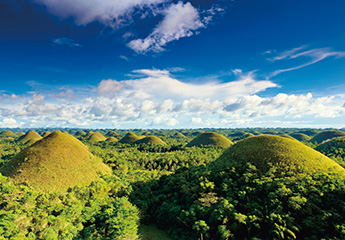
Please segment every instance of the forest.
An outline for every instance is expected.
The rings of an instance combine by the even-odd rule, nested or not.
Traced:
[[[198,239],[203,240],[224,239],[345,239],[345,129],[255,128],[231,129],[130,129],[0,129],[0,239],[137,239],[145,240]]]

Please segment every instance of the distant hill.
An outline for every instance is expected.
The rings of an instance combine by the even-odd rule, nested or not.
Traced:
[[[13,138],[17,138],[18,136],[14,133],[13,132],[8,130],[5,130],[1,132],[0,135],[0,139]]]
[[[132,132],[130,132],[126,134],[123,138],[119,140],[119,143],[133,143],[142,138],[144,137],[142,136],[138,136],[134,133]]]
[[[337,130],[328,130],[319,133],[309,140],[311,141],[309,142],[316,143],[314,142],[318,143],[318,144],[336,137],[341,137],[345,136],[345,132],[344,132]]]
[[[301,133],[293,133],[289,135],[297,140],[302,142],[306,142],[310,140],[311,138],[311,137],[305,134]]]
[[[36,132],[32,130],[33,131],[30,131],[24,135],[18,138],[17,142],[27,144],[31,144],[43,138]]]
[[[231,145],[232,145],[232,141],[227,138],[224,136],[217,133],[211,132],[206,132],[208,133],[203,133],[201,134],[186,145],[186,147],[198,146],[205,145],[211,145],[215,146],[228,147]]]
[[[63,133],[59,131],[55,131],[45,138],[40,140],[23,150],[1,168],[0,171],[3,175],[13,178],[16,183],[24,183],[46,192],[53,191],[66,191],[67,189],[76,185],[87,185],[97,178],[99,173],[111,173],[110,168],[97,159],[88,151],[87,147],[74,137],[67,133]]]
[[[52,133],[50,131],[46,131],[41,134],[41,135],[43,138],[48,136],[48,135]]]
[[[96,142],[105,141],[106,139],[106,137],[102,135],[102,134],[98,132],[95,132],[91,134],[87,139],[88,140],[95,143]]]
[[[313,173],[322,171],[323,172],[329,172],[333,171],[345,173],[345,169],[335,162],[319,152],[311,148],[306,146],[298,141],[278,136],[270,135],[261,135],[245,139],[238,142],[226,150],[215,162],[215,164],[234,166],[237,169],[245,168],[247,163],[254,165],[260,173],[265,173],[271,169],[276,167],[276,174],[278,175],[283,172],[291,171],[296,173],[300,172]]]
[[[87,133],[82,130],[77,130],[79,131],[76,131],[74,135],[78,137],[85,136],[86,134]]]
[[[104,135],[107,137],[113,137],[117,138],[121,136],[121,135],[114,131],[111,130],[109,131]]]
[[[134,142],[137,144],[153,144],[162,145],[166,145],[166,143],[162,140],[159,138],[155,136],[149,136],[145,137]]]

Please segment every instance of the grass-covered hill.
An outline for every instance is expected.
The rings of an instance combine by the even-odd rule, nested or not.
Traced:
[[[121,135],[118,133],[112,130],[110,130],[104,135],[107,137],[112,137],[119,138]]]
[[[78,137],[81,137],[86,135],[87,133],[85,131],[81,130],[77,130],[74,135]]]
[[[17,136],[14,132],[7,130],[5,130],[1,132],[0,135],[0,139],[13,138],[17,138]]]
[[[130,132],[126,134],[123,138],[119,140],[119,143],[133,143],[143,138],[143,136],[139,136],[132,132]]]
[[[311,138],[311,137],[305,134],[301,133],[292,133],[289,135],[299,141],[304,142],[306,142],[310,140]]]
[[[87,185],[97,178],[99,173],[105,174],[110,172],[110,169],[98,159],[97,159],[88,151],[87,147],[78,140],[67,133],[63,133],[59,131],[55,131],[45,138],[40,140],[23,150],[1,168],[0,171],[3,175],[13,178],[16,183],[24,183],[44,191],[66,191],[67,189],[76,185]]]
[[[319,133],[312,138],[311,137],[310,142],[318,144],[328,140],[332,139],[336,137],[341,137],[345,136],[345,132],[344,132],[337,130],[328,130]]]
[[[28,132],[24,135],[18,138],[17,142],[27,144],[31,144],[43,138],[36,132],[32,130]]]
[[[107,138],[99,132],[94,132],[86,139],[88,140],[95,143],[96,142],[105,141]]]
[[[117,138],[113,137],[109,137],[104,141],[109,142],[116,142],[119,140]]]
[[[228,147],[233,144],[232,143],[231,140],[230,140],[224,136],[217,133],[211,132],[207,132],[201,134],[186,145],[186,147],[198,146],[205,145],[203,146],[210,145],[224,147]]]
[[[145,137],[134,142],[137,144],[153,144],[162,145],[166,145],[166,143],[162,140],[159,138],[155,136],[149,136]]]
[[[240,141],[226,150],[215,162],[216,165],[228,165],[240,169],[244,167],[249,163],[255,166],[260,173],[264,174],[273,169],[275,169],[277,175],[288,172],[292,172],[297,173],[302,172],[306,173],[325,172],[340,172],[345,173],[345,170],[338,164],[319,152],[295,140],[283,137],[271,135],[261,135],[249,138]]]

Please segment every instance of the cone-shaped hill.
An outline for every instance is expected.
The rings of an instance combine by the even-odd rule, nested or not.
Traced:
[[[315,135],[311,140],[310,138],[310,142],[315,143],[321,143],[327,140],[337,137],[341,137],[345,136],[345,132],[340,131],[336,130],[327,130],[329,131],[324,131]]]
[[[11,131],[7,130],[5,130],[1,132],[0,135],[0,139],[13,138],[17,138],[17,135]]]
[[[18,183],[25,183],[46,192],[51,191],[60,192],[76,185],[87,185],[97,178],[99,173],[105,174],[111,172],[110,168],[97,159],[88,151],[87,147],[74,137],[67,133],[63,133],[59,131],[55,131],[45,138],[44,138],[23,150],[1,168],[0,171],[3,175],[11,177]]]
[[[180,132],[176,132],[172,137],[177,138],[186,138],[186,136]]]
[[[254,165],[260,173],[265,173],[272,168],[276,169],[275,174],[279,176],[281,173],[291,171],[296,173],[301,172],[307,173],[324,172],[341,172],[341,174],[345,174],[345,169],[335,162],[319,152],[311,148],[306,146],[298,141],[278,136],[270,135],[261,135],[259,136],[251,137],[240,141],[226,150],[214,163],[219,166],[229,166],[234,167],[239,170],[245,168],[247,163]]]
[[[162,140],[159,138],[155,136],[149,136],[145,137],[136,141],[135,143],[138,144],[153,144],[162,145],[166,145],[166,143]]]
[[[82,130],[77,130],[79,131],[76,131],[74,135],[78,137],[85,136],[86,134],[87,133]]]
[[[205,145],[211,145],[224,147],[228,147],[233,144],[231,140],[230,140],[224,136],[217,133],[211,132],[207,132],[201,134],[186,145],[186,147],[198,146]]]
[[[293,133],[289,135],[299,141],[304,142],[306,142],[310,140],[310,136],[307,135],[302,133]]]
[[[27,144],[31,144],[43,138],[36,132],[32,130],[30,131],[24,135],[19,138],[18,138],[17,142]]]
[[[138,136],[134,133],[132,132],[130,132],[126,134],[123,138],[119,140],[119,143],[133,143],[143,138],[143,136]]]
[[[106,139],[106,137],[99,132],[95,132],[91,134],[88,138],[88,140],[92,142],[96,142],[105,141]]]
[[[108,137],[113,137],[117,138],[121,135],[116,132],[111,130],[109,131],[104,135]]]
[[[113,137],[109,137],[104,141],[109,142],[116,142],[119,140],[117,138]]]

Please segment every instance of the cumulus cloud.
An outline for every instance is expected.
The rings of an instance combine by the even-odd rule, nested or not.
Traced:
[[[273,62],[284,60],[299,59],[305,58],[305,63],[295,66],[293,66],[289,68],[279,69],[273,72],[269,75],[269,79],[270,78],[277,75],[281,73],[295,70],[303,68],[321,61],[329,57],[345,57],[345,52],[337,51],[335,51],[329,48],[322,48],[310,49],[308,50],[306,46],[302,46],[296,48],[278,53],[274,57],[266,59]]]
[[[144,39],[136,39],[129,42],[128,46],[136,52],[139,53],[145,53],[150,51],[157,52],[164,51],[163,47],[168,43],[175,40],[179,40],[180,38],[189,37],[193,35],[195,31],[201,28],[205,27],[200,18],[198,10],[189,3],[178,2],[177,4],[173,4],[168,8],[164,11],[165,15],[164,19],[159,23],[151,34]]]

